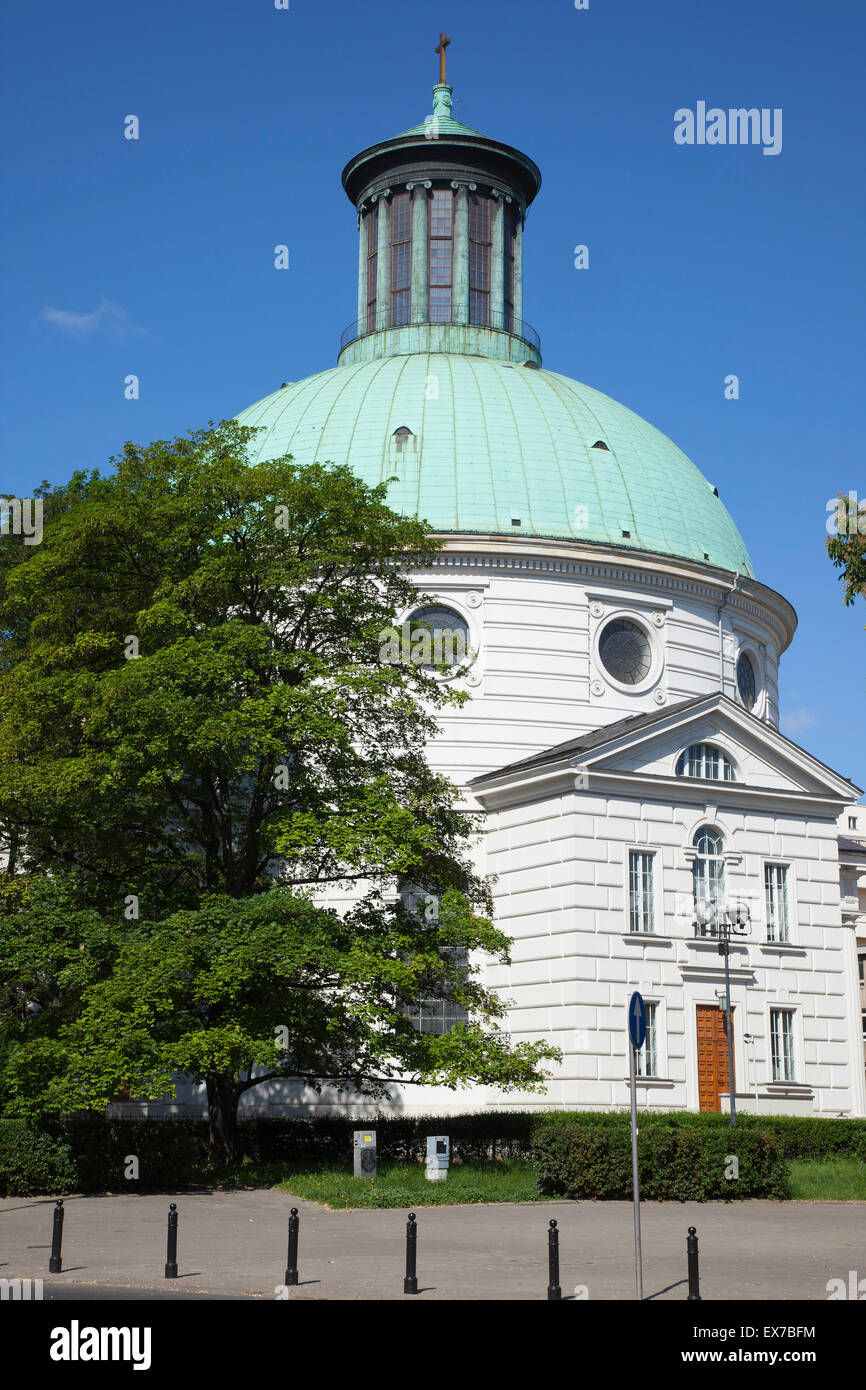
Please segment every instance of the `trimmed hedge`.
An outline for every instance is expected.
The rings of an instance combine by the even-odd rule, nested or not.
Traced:
[[[786,1198],[789,1194],[787,1162],[778,1139],[766,1131],[750,1128],[736,1129],[705,1126],[645,1124],[645,1115],[639,1128],[638,1143],[642,1198],[650,1200],[702,1201],[711,1199],[756,1198]],[[540,1189],[545,1195],[578,1199],[627,1199],[632,1195],[630,1126],[628,1122],[616,1124],[585,1125],[581,1122],[538,1124],[532,1143],[532,1160]],[[728,1178],[732,1156],[738,1160],[738,1178]]]
[[[76,1168],[69,1144],[62,1139],[41,1131],[24,1119],[0,1119],[0,1196],[24,1196],[71,1191],[78,1187]]]
[[[552,1112],[496,1111],[448,1116],[380,1116],[364,1121],[342,1116],[243,1120],[239,1132],[247,1163],[260,1164],[314,1159],[349,1160],[354,1128],[376,1128],[379,1158],[401,1162],[423,1162],[428,1134],[448,1133],[455,1163],[505,1158],[531,1158],[546,1193],[601,1198],[630,1196],[629,1116],[627,1112]],[[779,1165],[792,1158],[856,1157],[866,1162],[866,1120],[740,1115],[732,1132],[727,1115],[642,1111],[640,1117],[640,1148],[644,1196],[657,1198],[783,1195]],[[129,1190],[123,1167],[129,1154],[139,1157],[138,1191],[172,1189],[212,1182],[220,1176],[208,1167],[206,1157],[207,1126],[204,1122],[108,1120],[99,1114],[42,1120],[0,1119],[0,1196]],[[740,1158],[739,1183],[723,1180],[725,1154]]]

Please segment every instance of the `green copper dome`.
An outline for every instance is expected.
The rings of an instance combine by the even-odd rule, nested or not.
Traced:
[[[417,514],[436,532],[574,539],[684,558],[751,576],[753,572],[741,535],[712,486],[668,437],[610,397],[560,374],[485,357],[451,352],[416,352],[338,366],[289,385],[242,411],[238,422],[262,429],[249,448],[251,463],[291,453],[297,463],[344,462],[369,486],[390,478],[388,503],[402,514]]]

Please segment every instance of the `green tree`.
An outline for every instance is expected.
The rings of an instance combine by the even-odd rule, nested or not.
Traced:
[[[499,1000],[458,964],[453,948],[507,958],[507,940],[488,923],[489,892],[472,868],[470,846],[478,824],[457,805],[454,786],[430,769],[424,754],[440,709],[463,700],[433,669],[383,657],[396,616],[425,600],[407,576],[412,559],[435,548],[420,522],[393,514],[384,487],[368,488],[341,465],[295,466],[288,457],[250,467],[245,458],[251,431],[226,422],[186,438],[125,449],[113,476],[79,475],[52,500],[43,542],[0,563],[0,822],[28,874],[59,877],[74,901],[112,923],[117,957],[102,961],[78,994],[68,992],[27,1020],[8,1070],[19,1107],[101,1105],[124,1086],[152,1096],[180,1069],[207,1082],[215,1150],[231,1157],[237,1097],[267,1074],[357,1085],[371,1094],[405,1068],[418,1079],[537,1086],[549,1047],[510,1044],[489,1025],[502,1014]],[[415,998],[454,995],[458,984],[474,1021],[461,1032],[435,1039],[415,1033],[404,1012]],[[0,930],[36,953],[49,945],[26,904],[1,915]],[[404,879],[442,902],[438,923],[394,905],[394,887]],[[300,949],[304,932],[320,944],[328,967],[316,976]],[[278,1026],[296,1041],[278,1058],[273,1043]],[[357,904],[342,917],[324,905],[331,896]]]
[[[866,594],[866,502],[858,504],[853,497],[840,494],[837,500],[835,516],[836,532],[826,540],[827,550],[835,567],[841,570],[840,580],[844,585],[843,602],[847,605],[853,604],[857,596]]]

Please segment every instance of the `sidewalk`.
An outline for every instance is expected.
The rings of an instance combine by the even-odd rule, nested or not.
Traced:
[[[300,1212],[299,1286],[289,1292],[292,1299],[374,1300],[403,1298],[406,1210],[332,1211],[269,1189],[257,1192],[69,1197],[65,1202],[62,1275],[48,1275],[54,1201],[51,1197],[0,1199],[0,1278],[43,1278],[46,1296],[55,1284],[157,1290],[170,1297],[198,1292],[273,1298],[284,1277],[289,1209],[295,1204]],[[866,1203],[649,1203],[642,1207],[645,1297],[686,1300],[686,1229],[696,1226],[700,1244],[701,1293],[705,1300],[826,1300],[829,1278],[866,1277]],[[562,1297],[583,1284],[590,1300],[634,1299],[633,1215],[631,1202],[562,1202],[417,1208],[418,1242],[417,1272],[421,1298],[441,1300],[544,1300],[547,1293],[547,1225],[552,1217],[559,1223]],[[163,1280],[168,1205],[174,1199],[179,1207],[178,1279]]]

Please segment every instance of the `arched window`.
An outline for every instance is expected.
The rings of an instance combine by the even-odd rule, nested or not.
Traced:
[[[731,762],[721,750],[710,744],[698,743],[690,746],[680,754],[675,770],[677,776],[730,781],[736,780]]]
[[[713,827],[703,826],[693,836],[693,846],[696,852],[693,862],[693,896],[695,919],[695,933],[699,936],[715,936],[715,925],[723,908],[725,897],[725,868],[722,836]]]

